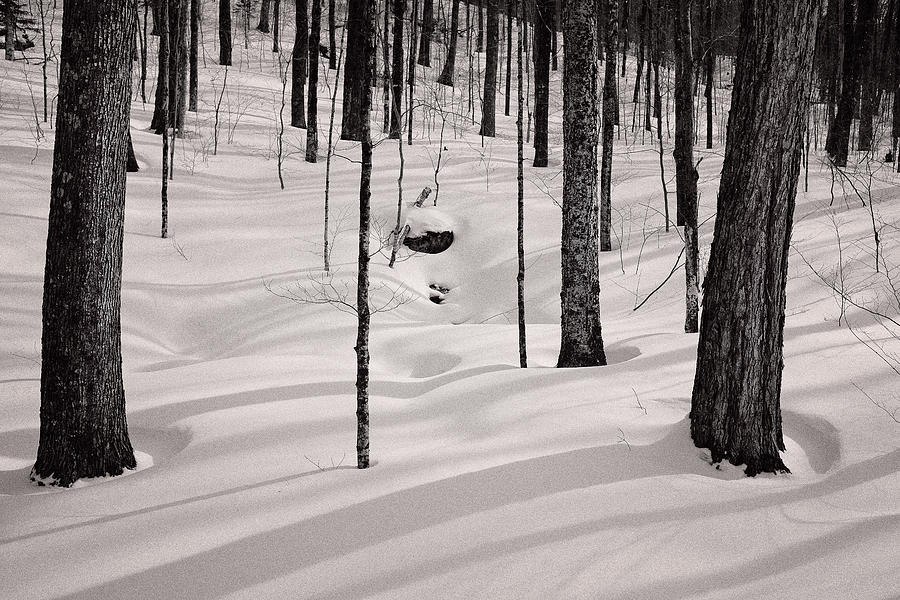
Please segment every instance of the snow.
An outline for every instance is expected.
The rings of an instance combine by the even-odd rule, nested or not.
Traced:
[[[420,208],[413,207],[409,210],[406,216],[405,225],[410,226],[408,237],[420,237],[429,232],[438,232],[453,231],[454,227],[454,218],[444,212],[433,207],[424,206]]]
[[[690,444],[687,419],[698,337],[682,333],[684,282],[678,273],[638,311],[632,310],[671,270],[682,243],[676,231],[663,231],[657,154],[629,137],[616,143],[613,252],[601,256],[603,327],[609,367],[555,370],[559,339],[560,103],[553,95],[550,169],[526,169],[526,281],[529,369],[517,369],[514,119],[498,116],[499,136],[483,143],[465,118],[447,125],[439,211],[450,216],[458,239],[446,253],[402,259],[392,271],[381,254],[372,258],[372,285],[409,294],[412,301],[375,317],[372,329],[372,469],[355,470],[354,319],[327,306],[293,303],[268,291],[303,288],[320,272],[324,167],[290,157],[281,191],[272,154],[277,66],[257,38],[229,75],[226,127],[234,127],[233,144],[222,130],[217,157],[208,152],[218,66],[201,68],[200,112],[187,120],[200,133],[176,142],[176,172],[169,191],[171,240],[159,239],[159,139],[145,130],[153,107],[134,102],[132,133],[142,172],[128,176],[122,326],[129,430],[144,469],[65,490],[38,487],[27,481],[38,441],[42,272],[47,226],[53,130],[36,140],[28,81],[39,81],[37,64],[0,63],[3,109],[0,113],[0,313],[0,598],[386,598],[887,598],[900,590],[900,427],[854,386],[890,408],[898,405],[896,375],[839,320],[841,304],[801,259],[832,277],[839,263],[834,223],[839,223],[847,287],[874,288],[870,213],[852,195],[832,201],[830,171],[812,156],[809,192],[798,195],[786,321],[783,407],[789,475],[746,477],[732,465],[708,465],[708,454]],[[358,145],[340,142],[331,180],[335,286],[355,285],[358,164]],[[374,155],[373,215],[390,229],[396,205],[398,158],[395,144],[379,144]],[[890,266],[898,259],[895,225],[900,217],[896,175],[879,173],[874,207]],[[405,147],[405,197],[433,183],[436,142],[417,125],[415,145]],[[700,154],[701,244],[710,245],[722,147]],[[893,353],[897,346],[866,312],[847,305],[846,318]],[[465,90],[434,89],[465,113]],[[428,301],[430,283],[450,290],[441,306]],[[328,111],[323,80],[319,113],[324,145]],[[300,146],[306,133],[291,129],[286,140]]]

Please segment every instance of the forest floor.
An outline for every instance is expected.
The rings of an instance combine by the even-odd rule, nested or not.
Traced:
[[[898,329],[864,309],[899,318],[890,284],[900,259],[900,179],[877,160],[855,166],[842,187],[816,151],[810,155],[809,191],[798,194],[788,287],[782,403],[789,475],[745,477],[738,467],[710,465],[706,452],[691,445],[687,423],[698,336],[683,334],[684,275],[680,268],[639,310],[634,310],[675,268],[683,242],[675,228],[665,232],[657,147],[622,137],[615,146],[613,252],[601,255],[603,329],[608,367],[555,370],[559,339],[561,155],[561,72],[553,73],[550,168],[525,170],[528,369],[517,369],[515,120],[498,110],[498,137],[482,140],[466,117],[466,89],[418,88],[432,108],[416,110],[414,144],[405,148],[404,202],[434,183],[434,165],[442,147],[438,209],[454,223],[455,243],[445,254],[404,255],[393,270],[382,253],[371,260],[376,303],[401,298],[400,307],[375,315],[372,328],[371,416],[373,469],[355,470],[355,318],[330,306],[287,301],[321,282],[328,87],[320,86],[320,163],[302,162],[305,131],[286,128],[285,190],[279,188],[274,152],[281,91],[274,59],[254,33],[249,53],[237,47],[221,110],[217,156],[211,155],[213,117],[223,76],[210,41],[201,75],[200,112],[188,115],[188,136],[177,141],[169,204],[171,240],[159,238],[160,139],[147,131],[153,103],[133,102],[132,131],[141,171],[128,177],[122,304],[122,338],[129,427],[141,469],[124,477],[82,482],[69,491],[36,487],[28,479],[38,440],[42,284],[54,129],[34,119],[40,103],[40,68],[34,61],[0,62],[0,538],[0,598],[348,598],[837,598],[900,598],[900,433],[897,371]],[[332,293],[354,292],[360,148],[343,141],[336,148],[331,177]],[[384,233],[392,229],[397,205],[398,143],[381,140],[374,155],[373,214]],[[700,150],[701,246],[708,257],[723,148],[721,139],[713,150]],[[674,216],[673,140],[666,138],[666,177]],[[874,271],[873,220],[880,230],[879,272]],[[431,284],[449,290],[442,305],[429,301]],[[441,115],[449,118],[440,145]]]

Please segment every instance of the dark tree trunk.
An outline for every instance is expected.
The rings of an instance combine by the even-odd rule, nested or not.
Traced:
[[[174,62],[170,72],[172,79],[170,83],[170,105],[173,109],[175,130],[179,136],[183,135],[186,108],[187,104],[189,37],[188,29],[189,25],[189,0],[171,0],[170,15],[173,51],[171,55]]]
[[[537,0],[536,4],[533,45],[534,79],[534,156],[533,167],[546,167],[548,163],[548,129],[549,107],[549,81],[551,50],[550,46],[552,22],[553,0]]]
[[[517,136],[517,294],[518,349],[521,368],[527,368],[526,318],[525,313],[525,260],[524,237],[524,139],[523,124],[525,109],[523,71],[523,44],[525,20],[521,15],[518,21],[517,50],[517,118],[516,122]],[[516,9],[521,5],[516,1]],[[512,2],[508,7],[512,8]]]
[[[438,84],[454,87],[455,66],[457,50],[459,19],[459,4],[460,0],[452,0],[450,35],[448,51],[443,69],[441,74],[437,80]]]
[[[814,38],[821,0],[774,2],[766,0],[745,0],[743,4],[735,77],[713,243],[705,282],[696,374],[692,396],[691,433],[695,446],[709,449],[711,461],[746,465],[746,474],[787,471],[778,452],[784,449],[780,406],[785,298],[789,243],[807,118]]]
[[[308,4],[307,0],[296,0],[295,7],[295,22],[296,26],[292,62],[291,118],[291,126],[299,128],[307,128],[307,123],[304,109],[305,95],[305,86],[308,66],[312,67],[311,60],[309,56],[309,31],[307,14]]]
[[[621,77],[626,77],[627,56],[629,45],[628,31],[629,19],[629,7],[628,0],[623,0],[622,5],[621,35],[622,41]]]
[[[160,193],[161,205],[161,238],[165,239],[168,235],[168,190],[169,168],[169,132],[172,128],[172,107],[169,102],[170,97],[171,44],[169,2],[160,2],[159,14],[160,18],[159,53],[160,57],[159,64],[159,82],[157,92],[157,99],[161,104],[161,121],[160,126],[162,135],[161,180],[161,189]]]
[[[551,68],[554,72],[558,70],[558,16],[560,13],[560,4],[561,0],[554,0],[552,7],[552,11],[550,27],[551,39]]]
[[[513,0],[507,0],[506,43],[507,41],[506,65],[505,100],[504,115],[509,116],[510,112],[512,61],[512,30]]]
[[[232,33],[231,10],[231,0],[219,0],[219,64],[229,66],[232,64]]]
[[[710,150],[713,146],[713,126],[714,116],[713,97],[716,57],[716,46],[714,24],[714,19],[713,0],[707,0],[706,14],[707,45],[704,63],[706,84],[705,89],[706,113],[706,148]]]
[[[849,141],[854,113],[860,96],[861,75],[870,52],[872,43],[874,23],[877,7],[877,0],[858,0],[857,18],[852,30],[852,35],[845,47],[842,74],[843,82],[836,115],[829,128],[826,144],[826,151],[837,166],[842,167],[846,166],[849,152]],[[852,21],[852,11],[855,0],[846,0],[845,19]]]
[[[486,1],[490,2],[492,0],[477,0],[477,37],[476,52],[480,53],[484,51],[484,2]]]
[[[400,139],[402,132],[402,113],[404,58],[403,51],[403,22],[406,4],[406,0],[392,0],[393,16],[393,31],[392,98],[391,120],[389,138],[394,139]]]
[[[564,137],[562,230],[561,243],[561,346],[558,361],[558,367],[574,367],[604,365],[606,360],[602,339],[599,295],[597,169],[598,73],[595,28],[594,0],[567,0],[564,7],[563,32],[566,51],[563,66],[563,133]]]
[[[382,76],[381,80],[382,88],[383,110],[383,123],[382,132],[388,134],[390,130],[390,123],[391,103],[390,99],[391,85],[391,65],[390,61],[392,4],[391,0],[384,0],[384,10],[382,40]]]
[[[279,53],[280,21],[280,8],[281,0],[274,0],[274,6],[272,18],[272,26],[273,40],[272,53]]]
[[[259,21],[256,27],[256,29],[267,34],[270,30],[270,8],[272,0],[261,0]]]
[[[132,138],[129,127],[127,134],[127,138],[126,143],[127,147],[126,172],[139,172],[139,165],[136,159],[135,153],[134,151]]]
[[[342,124],[341,139],[347,140],[362,141],[364,130],[368,129],[369,111],[371,104],[372,59],[374,55],[374,35],[368,40],[366,23],[369,0],[349,0],[347,18],[347,38],[345,60],[343,91]]]
[[[499,57],[499,13],[498,6],[499,0],[487,0],[487,29],[486,62],[483,91],[482,116],[480,135],[492,138],[495,134],[495,123],[497,76]]]
[[[309,78],[308,93],[306,161],[312,163],[317,162],[318,144],[317,129],[317,96],[319,53],[321,22],[321,0],[309,0],[312,4],[310,33],[308,37],[308,44]]]
[[[694,165],[693,152],[694,133],[693,78],[694,71],[692,47],[691,14],[692,0],[686,0],[675,7],[674,47],[675,53],[675,146],[674,155],[676,171],[677,225],[684,225],[685,251],[686,300],[685,333],[694,333],[698,332],[698,277],[699,267],[697,185],[698,175]]]
[[[336,6],[336,0],[329,0],[329,13],[328,17],[329,21],[329,69],[334,71],[337,67],[337,52],[336,31],[337,27]]]
[[[602,151],[600,177],[599,237],[600,250],[604,252],[611,250],[611,179],[613,152],[614,128],[617,121],[618,106],[617,73],[616,65],[618,37],[618,0],[606,0],[605,53],[607,57],[604,76],[602,126]]]
[[[433,30],[433,0],[423,0],[422,22],[417,63],[422,66],[431,67],[431,45]]]
[[[413,135],[413,117],[415,82],[417,39],[417,29],[416,25],[419,0],[413,0],[410,23],[409,57],[407,71],[408,99],[407,97],[407,125],[408,145],[412,145]]]
[[[11,1],[6,1],[5,20],[5,58],[8,62],[14,60],[16,21],[16,5]]]
[[[127,147],[135,9],[132,0],[67,0],[63,15],[60,78],[45,271],[42,322],[40,441],[32,479],[67,487],[80,478],[116,475],[137,466],[127,429],[121,355],[120,304]]]
[[[193,112],[197,112],[198,76],[199,31],[201,15],[200,0],[190,0],[190,31],[189,92],[188,109]]]

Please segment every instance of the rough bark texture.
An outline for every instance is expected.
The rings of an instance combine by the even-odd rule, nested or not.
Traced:
[[[618,36],[618,0],[607,0],[605,43],[605,53],[607,57],[605,68],[603,94],[602,135],[602,152],[600,174],[600,203],[599,242],[601,251],[611,251],[611,178],[613,151],[614,127],[617,121],[618,103],[618,96],[616,76],[616,68]]]
[[[394,139],[400,139],[402,130],[402,113],[404,60],[403,47],[403,21],[406,4],[405,0],[393,0],[393,26],[392,89],[392,105],[389,138]]]
[[[172,125],[179,134],[183,131],[187,97],[188,33],[188,0],[169,0],[167,9],[168,13],[168,23],[160,23],[160,36],[168,34],[168,105],[174,116]],[[162,134],[166,121],[161,91],[162,68],[159,69],[154,110],[151,127],[157,134]],[[161,68],[162,62],[162,45],[160,45],[160,58],[158,62]]]
[[[497,73],[499,58],[499,11],[498,6],[499,0],[487,0],[487,25],[486,62],[483,91],[482,116],[480,135],[492,138],[495,134],[495,124]]]
[[[295,19],[296,27],[294,45],[292,57],[291,108],[291,126],[301,128],[307,128],[306,117],[304,108],[305,94],[304,90],[307,76],[308,65],[311,66],[309,54],[309,42],[307,8],[308,0],[296,0],[295,7]]]
[[[594,8],[594,0],[570,0],[565,3],[563,32],[565,48],[563,82],[563,131],[564,137],[562,230],[561,243],[561,346],[558,362],[559,367],[593,366],[606,364],[601,332],[599,295],[597,165],[598,74]]]
[[[525,108],[524,101],[523,56],[524,19],[520,18],[518,22],[517,49],[517,118],[516,122],[517,136],[517,281],[517,306],[518,340],[520,367],[527,368],[526,319],[525,308],[525,262],[524,239],[524,139],[523,124]]]
[[[309,64],[308,71],[308,99],[306,149],[306,161],[312,163],[317,162],[318,145],[317,96],[319,53],[321,22],[321,0],[310,0],[312,7],[311,12],[310,33],[308,37],[308,47],[307,51]]]
[[[852,37],[845,46],[842,75],[843,81],[836,115],[829,128],[826,143],[826,151],[838,167],[846,167],[849,151],[849,143],[854,113],[860,96],[861,82],[861,74],[864,67],[864,62],[870,54],[873,35],[874,21],[877,8],[877,0],[858,0],[856,21],[852,31]],[[856,0],[846,0],[844,19],[852,21],[853,9]]]
[[[698,329],[698,273],[699,269],[697,185],[698,175],[694,164],[693,151],[694,131],[692,30],[690,21],[692,0],[686,0],[675,7],[674,49],[675,53],[675,144],[674,156],[676,170],[677,224],[684,226],[685,248],[686,308],[684,329],[686,333],[696,333]]]
[[[533,44],[534,80],[534,167],[546,167],[548,163],[548,128],[549,106],[549,81],[551,50],[551,29],[553,21],[553,4],[556,0],[536,0],[536,6]]]
[[[127,431],[121,355],[120,302],[125,191],[126,137],[128,130],[135,9],[132,0],[67,0],[64,13],[58,103],[43,300],[40,441],[32,477],[67,487],[80,478],[119,474],[137,465]]]
[[[366,26],[366,22],[375,18],[374,5],[367,0],[349,0],[347,20],[347,39],[345,55],[345,74],[343,86],[342,124],[341,139],[348,140],[362,141],[364,130],[368,128],[369,110],[371,103],[371,91],[370,84],[372,80],[371,64],[374,56],[374,32],[369,33],[371,28]]]
[[[270,12],[271,0],[261,0],[260,9],[260,17],[256,29],[267,34],[270,30]]]
[[[369,345],[370,311],[368,299],[369,283],[369,253],[372,147],[369,121],[367,117],[362,123],[361,136],[361,169],[359,203],[359,242],[357,300],[358,332],[355,349],[357,356],[357,466],[361,469],[370,467],[369,415],[368,402],[369,368]],[[362,76],[367,85],[371,79],[373,63],[370,59],[374,56],[375,20],[375,0],[364,0],[365,6],[361,7],[364,18],[359,24],[364,42],[361,63],[363,67]],[[361,100],[361,108],[367,116],[371,108],[371,95],[365,93]]]
[[[273,41],[272,52],[277,53],[280,51],[279,47],[280,35],[280,8],[281,0],[274,0],[274,4],[272,18],[272,25]]]
[[[190,0],[190,43],[188,109],[193,112],[197,112],[198,78],[199,31],[201,15],[200,0]]]
[[[454,85],[455,66],[457,51],[459,20],[459,0],[452,0],[450,32],[448,51],[442,72],[437,80],[437,83],[453,87]]]
[[[698,355],[691,410],[691,435],[696,446],[710,449],[712,462],[728,459],[732,464],[746,464],[746,474],[787,471],[778,452],[784,449],[781,423],[780,400],[785,294],[789,245],[807,115],[815,31],[821,0],[784,1],[744,0],[741,15],[740,39],[726,149],[719,194],[713,244],[705,283]]]
[[[14,61],[15,38],[16,24],[15,5],[11,2],[7,2],[5,14],[5,26],[6,30],[5,41],[5,59],[8,61]]]
[[[329,69],[334,71],[337,67],[337,51],[336,31],[337,27],[336,4],[336,0],[329,0],[329,57]]]
[[[433,23],[433,0],[423,0],[422,24],[419,42],[418,60],[417,61],[419,65],[431,67],[431,44],[434,24]]]
[[[231,10],[231,0],[219,0],[219,20],[218,24],[219,34],[219,64],[229,66],[232,64],[232,33]]]

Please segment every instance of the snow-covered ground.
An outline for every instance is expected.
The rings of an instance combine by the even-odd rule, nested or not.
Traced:
[[[27,480],[38,442],[42,270],[46,237],[53,133],[47,124],[37,140],[32,97],[40,104],[39,66],[0,62],[0,549],[0,598],[413,598],[897,598],[900,590],[900,426],[874,403],[898,407],[898,376],[856,335],[897,353],[899,344],[864,311],[848,305],[840,325],[841,303],[809,265],[829,280],[841,274],[859,302],[898,312],[874,293],[886,280],[873,270],[872,217],[879,223],[887,266],[899,261],[900,179],[886,171],[875,173],[873,214],[851,193],[831,201],[831,172],[811,156],[808,192],[798,196],[785,336],[784,421],[790,475],[747,477],[730,464],[717,469],[689,440],[687,420],[698,338],[682,333],[684,278],[680,270],[639,310],[632,310],[670,274],[682,245],[677,231],[664,232],[658,154],[629,135],[616,145],[613,252],[601,256],[603,324],[609,367],[561,370],[553,368],[558,350],[561,163],[559,72],[554,74],[550,168],[526,168],[528,370],[519,369],[515,321],[515,122],[498,111],[499,136],[483,142],[469,121],[447,116],[437,208],[454,224],[455,244],[440,256],[404,255],[392,271],[384,254],[372,259],[376,301],[399,293],[402,306],[375,316],[372,331],[372,469],[355,470],[355,319],[330,307],[288,301],[320,277],[325,167],[289,155],[281,191],[273,155],[279,83],[274,60],[256,37],[228,76],[217,156],[211,156],[213,112],[223,73],[210,57],[201,72],[201,112],[189,115],[190,136],[176,143],[176,170],[169,194],[171,240],[159,239],[160,139],[146,131],[153,106],[133,103],[133,138],[142,171],[128,177],[122,321],[129,430],[143,468],[125,477],[82,483],[69,491],[36,487]],[[341,141],[332,165],[331,198],[335,290],[355,286],[358,146]],[[434,182],[442,114],[418,110],[415,145],[405,147],[404,201]],[[398,143],[384,140],[376,149],[372,209],[384,232],[391,229],[397,205]],[[700,155],[702,246],[709,252],[722,145]],[[325,80],[318,114],[323,156],[330,108]],[[420,98],[440,97],[449,112],[451,92],[420,85]],[[305,131],[289,129],[287,148],[303,147]],[[444,304],[429,302],[431,284],[448,290]],[[671,141],[665,164],[674,215]],[[466,113],[466,88],[458,87],[452,105]]]

